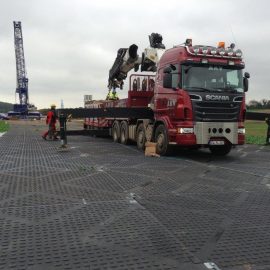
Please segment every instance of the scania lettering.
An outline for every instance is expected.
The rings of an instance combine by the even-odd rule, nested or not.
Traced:
[[[206,100],[210,100],[215,101],[215,100],[220,101],[229,101],[229,96],[224,96],[210,95],[206,95]]]

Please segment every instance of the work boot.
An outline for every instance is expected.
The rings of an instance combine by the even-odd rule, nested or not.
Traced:
[[[48,139],[44,136],[41,137],[45,140],[46,140]]]
[[[58,137],[54,137],[53,140],[59,140],[59,138]]]

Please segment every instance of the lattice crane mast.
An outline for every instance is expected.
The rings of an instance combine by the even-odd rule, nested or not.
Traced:
[[[19,104],[15,104],[14,107],[14,111],[18,112],[23,114],[28,112],[29,106],[28,85],[28,80],[26,71],[24,54],[23,41],[21,22],[17,21],[13,21],[14,29],[14,39],[15,49],[16,65],[17,81],[16,94],[18,94],[19,98]]]

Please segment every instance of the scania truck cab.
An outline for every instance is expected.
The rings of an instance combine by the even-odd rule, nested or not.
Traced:
[[[230,152],[232,146],[244,144],[245,138],[245,130],[244,126],[245,112],[245,93],[248,89],[248,73],[243,74],[244,64],[241,50],[234,50],[234,44],[225,49],[225,43],[219,43],[218,47],[206,46],[192,46],[191,40],[187,40],[184,46],[177,46],[166,51],[161,58],[158,65],[154,95],[152,107],[155,114],[155,140],[157,143],[157,152],[162,155],[166,154],[170,146],[174,144],[181,145],[193,148],[208,147],[215,154],[220,155],[224,155]]]

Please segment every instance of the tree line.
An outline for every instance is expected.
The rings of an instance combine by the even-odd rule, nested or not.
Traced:
[[[9,103],[3,102],[0,101],[0,113],[7,113],[9,111],[13,110],[13,104]]]
[[[263,99],[259,101],[255,100],[252,100],[247,103],[249,104],[246,104],[246,106],[248,110],[255,109],[270,109],[270,100],[264,99]]]

